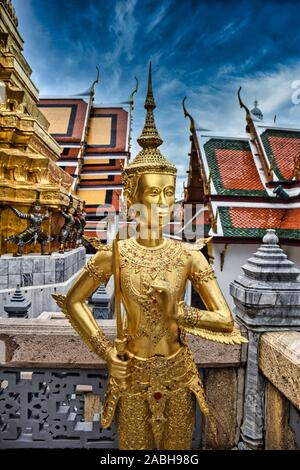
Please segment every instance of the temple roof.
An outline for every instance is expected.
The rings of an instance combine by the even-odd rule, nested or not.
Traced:
[[[188,183],[185,189],[185,204],[192,202],[194,204],[204,203],[208,210],[209,217],[204,221],[197,218],[192,224],[202,225],[206,233],[209,227],[209,235],[216,237],[216,240],[239,238],[261,238],[268,228],[276,229],[277,233],[282,239],[295,241],[300,239],[300,129],[285,129],[264,124],[255,119],[240,99],[240,103],[246,112],[246,133],[240,137],[234,137],[215,135],[211,132],[201,132],[191,127],[191,148],[188,175]]]
[[[260,136],[269,162],[272,163],[274,173],[279,180],[290,180],[293,178],[294,168],[294,159],[300,155],[300,130],[294,130],[270,128],[266,128],[259,126],[257,127],[263,131]]]
[[[88,108],[88,104],[82,99],[41,99],[38,106],[44,115],[50,123],[49,132],[61,145],[73,144],[77,144],[79,145],[83,137],[84,129]]]
[[[89,236],[98,236],[96,232],[96,222],[108,213],[119,211],[119,199],[122,187],[121,171],[128,157],[128,114],[126,110],[120,107],[107,107],[93,106],[93,100],[86,101],[80,98],[56,99],[41,99],[39,105],[40,109],[50,123],[50,132],[62,147],[62,152],[58,164],[70,175],[74,176],[74,188],[79,197],[86,202],[87,223],[84,232]],[[107,238],[104,228],[100,235],[103,239]]]
[[[262,182],[253,158],[249,142],[246,140],[237,140],[222,138],[210,138],[204,145],[204,150],[213,183],[217,193],[222,195],[247,196],[266,196],[267,193]]]
[[[282,238],[294,238],[299,239],[300,221],[300,207],[284,209],[285,208],[263,207],[226,207],[218,207],[218,210],[224,237],[256,237],[261,238],[265,233],[266,229],[270,228],[275,229],[278,236]]]
[[[128,112],[121,108],[93,108],[91,113],[89,125],[89,131],[87,141],[87,149],[86,154],[97,153],[101,153],[104,151],[123,152],[126,150],[127,126]]]

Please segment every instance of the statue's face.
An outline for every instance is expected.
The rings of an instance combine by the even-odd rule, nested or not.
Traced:
[[[175,202],[175,176],[167,174],[144,174],[139,178],[137,190],[135,194],[134,204],[141,204],[140,217],[140,221],[149,226],[151,225],[154,227],[161,225],[169,219]]]

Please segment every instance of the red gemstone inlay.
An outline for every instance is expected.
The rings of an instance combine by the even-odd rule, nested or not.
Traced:
[[[156,392],[154,394],[154,398],[157,400],[159,400],[163,397],[162,396],[161,392]]]

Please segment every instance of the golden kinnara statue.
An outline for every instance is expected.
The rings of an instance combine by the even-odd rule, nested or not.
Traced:
[[[125,240],[114,241],[112,245],[100,245],[98,252],[90,259],[66,296],[55,295],[56,300],[76,330],[91,349],[107,361],[109,373],[108,386],[101,421],[102,427],[109,427],[115,414],[120,449],[190,449],[195,418],[195,406],[196,400],[203,414],[209,414],[202,383],[194,360],[185,340],[186,332],[212,340],[230,344],[246,342],[234,325],[231,313],[218,285],[214,272],[201,251],[187,248],[187,244],[162,237],[162,223],[170,213],[175,201],[176,167],[163,156],[158,148],[162,143],[155,124],[153,112],[155,105],[152,89],[151,70],[150,64],[147,96],[145,106],[147,112],[145,125],[138,142],[142,148],[138,155],[124,170],[124,192],[130,205],[138,203],[142,206],[138,217],[139,235]],[[114,344],[109,341],[99,327],[85,302],[100,284],[107,280],[114,273],[117,310],[117,338]],[[201,310],[186,306],[182,300],[188,278],[202,299],[207,310]],[[120,311],[120,300],[123,304],[126,312],[126,318],[123,322]],[[157,208],[155,220],[153,216],[153,204]]]

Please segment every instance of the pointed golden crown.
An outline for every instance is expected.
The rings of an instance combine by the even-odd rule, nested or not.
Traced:
[[[156,106],[155,104],[152,87],[152,70],[151,63],[150,61],[149,69],[147,94],[144,106],[147,112],[144,127],[140,136],[137,140],[142,149],[131,163],[127,165],[123,172],[124,186],[125,192],[129,183],[128,178],[133,175],[136,176],[147,173],[160,173],[176,175],[176,167],[162,155],[158,148],[163,142],[157,130],[154,118],[154,110]]]

